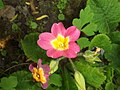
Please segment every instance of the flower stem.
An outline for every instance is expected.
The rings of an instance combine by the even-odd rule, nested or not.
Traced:
[[[74,71],[78,71],[77,70],[71,58],[69,58],[69,60],[74,70]]]

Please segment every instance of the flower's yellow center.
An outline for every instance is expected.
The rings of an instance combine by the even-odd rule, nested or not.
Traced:
[[[33,73],[33,78],[38,82],[40,82],[44,84],[45,82],[46,84],[46,79],[44,75],[44,72],[42,68],[33,68],[33,72],[32,75]]]
[[[66,38],[59,34],[58,34],[57,38],[51,41],[51,43],[54,49],[58,50],[62,50],[60,51],[65,50],[69,48],[69,37],[66,37]]]

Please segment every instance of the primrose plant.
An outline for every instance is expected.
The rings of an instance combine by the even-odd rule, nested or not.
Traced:
[[[32,73],[33,77],[34,80],[41,83],[42,88],[45,89],[48,87],[48,81],[50,74],[53,74],[58,68],[58,67],[59,61],[65,58],[69,58],[67,59],[71,62],[74,72],[75,72],[74,77],[75,77],[77,86],[83,90],[85,90],[85,83],[84,78],[81,73],[77,70],[71,59],[71,58],[75,58],[77,57],[77,53],[80,52],[80,48],[76,43],[75,41],[79,38],[80,34],[80,30],[77,29],[76,26],[72,26],[66,29],[65,29],[64,25],[60,22],[59,23],[55,23],[53,24],[51,29],[51,33],[47,32],[42,33],[39,35],[39,39],[38,39],[37,43],[42,49],[47,50],[46,55],[47,53],[47,56],[52,58],[57,59],[57,60],[53,62],[53,60],[52,62],[51,60],[50,67],[47,65],[43,65],[41,64],[42,60],[40,59],[39,58],[38,63],[36,67],[31,64],[30,63],[29,69]],[[58,64],[54,63],[57,62],[58,62]],[[55,68],[56,66],[57,68]]]

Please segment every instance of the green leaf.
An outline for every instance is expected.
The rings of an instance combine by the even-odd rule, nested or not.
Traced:
[[[80,30],[86,34],[87,36],[91,36],[95,34],[94,32],[96,31],[96,26],[97,28],[96,24],[92,23],[91,22],[91,21],[93,17],[93,13],[91,11],[89,6],[87,6],[83,11],[83,8],[80,12],[80,16],[79,17],[81,18],[77,19],[78,18],[73,19],[73,22],[72,22],[74,26],[75,26]]]
[[[101,86],[106,79],[106,76],[101,72],[99,68],[90,66],[84,59],[85,58],[78,58],[81,60],[79,62],[75,62],[75,65],[78,71],[79,70],[81,72],[85,79],[86,83],[87,83],[92,86],[98,88]]]
[[[35,22],[31,21],[30,24],[30,28],[35,29],[37,28],[38,24]]]
[[[56,86],[61,87],[62,85],[62,79],[60,75],[56,74],[52,74],[50,77],[49,84],[52,84]]]
[[[91,41],[90,46],[89,44],[89,49],[93,49],[92,48],[97,46],[98,47],[103,49],[104,51],[105,49],[105,53],[109,53],[107,52],[111,51],[112,46],[111,43],[111,42],[108,36],[104,34],[99,34],[95,36]]]
[[[64,14],[60,13],[59,15],[58,13],[58,19],[61,20],[65,20],[65,18]]]
[[[105,89],[106,90],[114,90],[114,84],[111,82],[110,82],[106,84]]]
[[[78,45],[79,45],[81,50],[84,48],[88,47],[90,43],[89,39],[84,37],[81,37],[81,38],[77,40]]]
[[[17,85],[16,90],[43,90],[40,88],[40,83],[35,83],[35,82],[33,82],[32,73],[31,72],[27,72],[27,71],[18,71],[12,74],[12,76],[16,76],[18,81],[18,85]],[[39,84],[38,86],[37,84]],[[39,87],[38,87],[39,86]]]
[[[49,67],[50,65],[50,74],[55,73],[53,72],[57,71],[59,63],[59,60],[51,60]]]
[[[39,33],[31,33],[25,36],[25,37],[21,42],[23,50],[26,56],[32,60],[32,61],[37,62],[39,58],[41,58],[47,60],[48,59],[44,50],[37,45],[37,41],[39,36]]]
[[[74,77],[76,82],[76,84],[78,88],[78,90],[86,90],[84,77],[83,76],[79,71],[75,71]]]
[[[119,64],[120,60],[120,45],[116,44],[112,44],[112,47],[111,52],[106,55],[106,58],[110,61],[110,65],[115,68],[120,70],[120,62]]]
[[[63,85],[62,83],[62,90],[78,90],[74,80],[73,79],[70,74],[70,72],[68,72],[68,70],[64,67],[63,66],[64,69],[62,71]]]
[[[16,87],[18,82],[16,77],[14,76],[9,76],[11,77],[6,78],[8,77],[3,77],[1,80],[0,85],[2,89],[7,90],[16,90],[14,88]]]
[[[95,34],[94,32],[97,30],[97,25],[93,23],[88,24],[85,28],[84,28],[80,31],[84,32],[87,36],[91,36]]]
[[[80,17],[78,20],[77,18],[73,19],[73,23],[72,21],[73,25],[74,25],[79,29],[81,30],[83,26],[91,21],[93,16],[93,12],[92,14],[89,6],[87,6],[83,11],[83,8],[80,12],[79,18]]]
[[[105,34],[110,32],[114,30],[115,30],[115,29],[120,21],[120,2],[119,4],[118,0],[88,0],[87,5],[91,7],[90,8],[92,12],[94,15],[92,22],[96,24],[97,26],[97,31],[99,31],[101,33],[105,33]]]
[[[0,9],[4,8],[4,5],[2,0],[0,0]]]
[[[116,32],[113,32],[108,35],[112,42],[112,43],[119,44],[120,44],[120,32],[118,31],[114,31]]]

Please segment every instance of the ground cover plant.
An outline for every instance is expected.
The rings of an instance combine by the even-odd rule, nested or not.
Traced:
[[[0,62],[0,90],[120,90],[120,29],[120,0],[17,0],[0,0]]]

